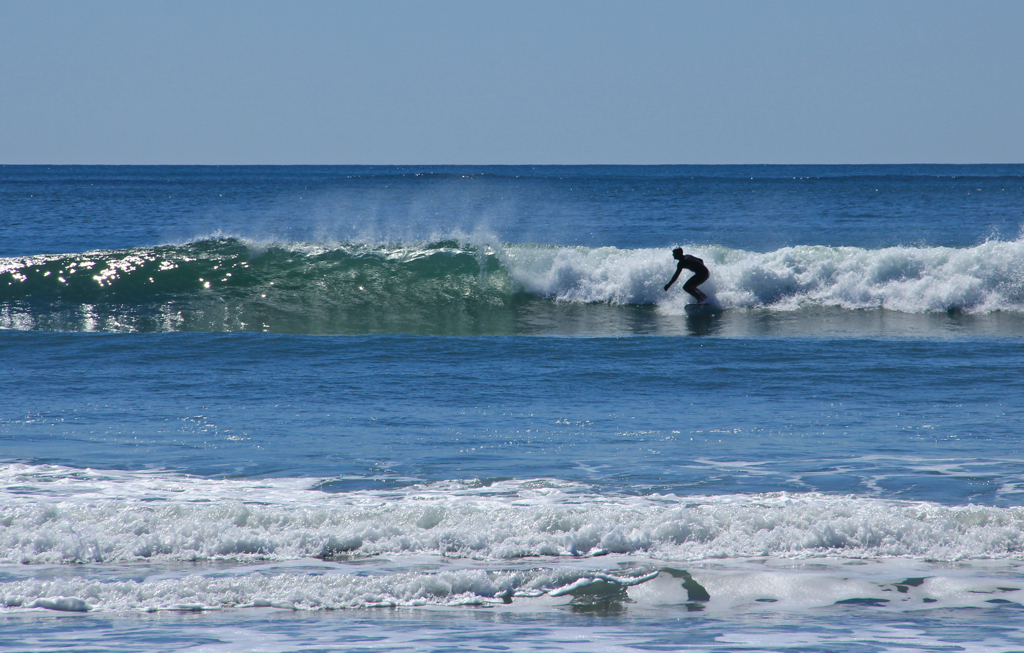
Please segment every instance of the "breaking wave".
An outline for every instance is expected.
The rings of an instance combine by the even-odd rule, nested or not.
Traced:
[[[678,285],[666,294],[662,287],[675,269],[667,248],[630,250],[519,244],[471,244],[453,240],[411,244],[301,243],[262,244],[234,238],[219,238],[180,245],[0,259],[0,328],[90,331],[266,331],[292,333],[386,333],[497,334],[521,332],[524,321],[543,313],[557,321],[559,311],[645,310],[654,315],[679,315],[690,300]],[[852,247],[798,246],[762,253],[706,245],[686,248],[706,261],[713,275],[703,287],[722,308],[787,312],[814,306],[851,310],[874,309],[910,314],[953,312],[969,314],[1024,313],[1024,240],[990,241],[971,248],[895,247],[874,250]]]

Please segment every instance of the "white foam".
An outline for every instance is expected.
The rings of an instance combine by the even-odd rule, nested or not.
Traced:
[[[831,607],[897,612],[957,608],[995,608],[1022,603],[1024,588],[1020,565],[945,566],[912,561],[897,564],[871,563],[855,568],[840,559],[825,559],[808,566],[777,559],[699,564],[688,569],[659,567],[658,562],[645,559],[630,563],[622,557],[603,559],[604,570],[573,562],[500,568],[475,564],[447,567],[441,559],[396,567],[310,561],[277,567],[262,565],[122,579],[87,574],[21,579],[0,583],[0,610],[107,611],[183,611],[262,608],[306,611],[390,607],[412,608],[484,606],[522,612],[544,612],[560,606],[614,602],[628,605],[631,611],[647,612],[686,607],[714,614],[745,612],[798,612]]]
[[[315,610],[378,607],[402,607],[490,605],[505,605],[517,600],[544,598],[539,607],[570,602],[573,593],[599,583],[626,588],[646,582],[659,575],[657,570],[629,573],[596,571],[584,568],[534,568],[495,570],[476,568],[439,569],[438,561],[424,569],[400,570],[307,561],[303,564],[278,568],[263,566],[211,570],[205,573],[169,574],[154,578],[121,580],[77,576],[42,580],[37,578],[0,583],[0,608],[72,611],[108,610],[112,611],[205,610],[231,608],[269,607],[292,610]]]
[[[664,250],[622,250],[612,247],[594,249],[581,247],[564,248],[550,247],[507,246],[499,255],[515,282],[529,293],[564,301],[589,303],[602,302],[621,304],[654,304],[666,298],[663,287],[675,269],[670,256],[666,259]]]
[[[811,493],[684,497],[593,494],[586,486],[549,480],[507,481],[485,487],[472,483],[452,482],[417,485],[386,491],[325,493],[315,489],[317,479],[210,480],[152,472],[101,472],[46,466],[0,465],[3,492],[0,510],[0,562],[50,564],[147,561],[250,560],[287,560],[344,555],[427,554],[481,560],[515,560],[529,557],[590,556],[614,553],[673,560],[736,559],[764,556],[804,559],[827,556],[869,559],[905,557],[945,561],[1024,558],[1024,507],[959,506]]]
[[[766,308],[786,311],[810,305],[855,309],[878,308],[907,313],[921,313],[959,310],[970,313],[1024,310],[1024,240],[992,241],[968,248],[898,246],[874,250],[852,247],[796,246],[763,253],[708,246],[685,247],[686,251],[704,259],[711,272],[710,280],[701,287],[726,308]],[[667,249],[620,250],[615,248],[549,247],[508,245],[498,254],[514,279],[525,291],[561,301],[624,304],[657,304],[665,313],[678,314],[690,299],[680,286],[665,294],[663,287],[674,271],[674,261]]]
[[[695,605],[706,612],[801,611],[832,606],[853,609],[915,610],[956,607],[994,608],[1021,602],[1024,586],[1024,508],[960,506],[807,493],[684,497],[598,494],[586,485],[543,479],[482,483],[455,481],[411,485],[387,490],[328,493],[318,490],[321,479],[203,479],[156,471],[130,472],[9,464],[0,466],[0,563],[6,566],[0,588],[0,610],[141,611],[267,608],[310,610],[379,607],[457,607],[471,605],[530,611],[605,601],[627,602],[633,611]]]

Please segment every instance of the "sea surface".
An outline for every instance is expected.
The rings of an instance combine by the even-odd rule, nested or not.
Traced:
[[[1024,165],[885,166],[109,167],[0,166],[0,646],[1,651],[836,651],[1024,651]],[[706,261],[714,312],[690,316],[681,280],[668,293],[675,245]]]

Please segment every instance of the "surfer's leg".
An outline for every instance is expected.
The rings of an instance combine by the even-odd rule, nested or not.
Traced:
[[[684,284],[683,289],[697,299],[698,302],[702,302],[708,297],[697,286],[706,281],[709,275],[697,273],[695,274]]]
[[[702,291],[695,287],[691,287],[689,283],[683,285],[683,289],[697,300],[699,303],[704,301],[707,296]]]

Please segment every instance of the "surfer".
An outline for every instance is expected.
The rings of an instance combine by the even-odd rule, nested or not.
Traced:
[[[685,255],[681,246],[673,250],[673,256],[678,262],[676,271],[671,280],[664,287],[667,292],[685,268],[695,273],[684,285],[683,289],[697,299],[698,303],[703,303],[708,296],[697,287],[708,279],[710,274],[702,259],[689,255]]]

